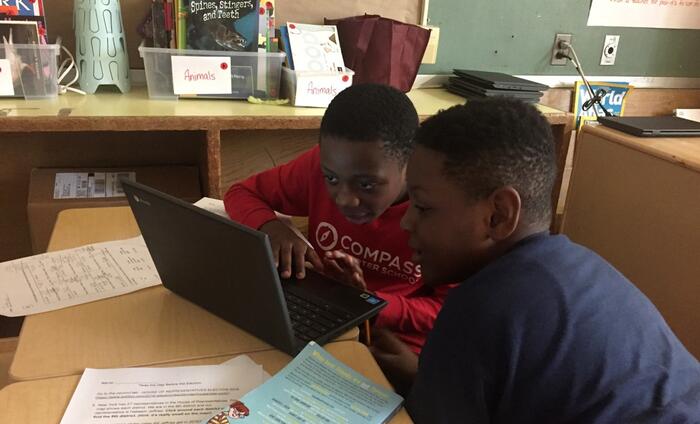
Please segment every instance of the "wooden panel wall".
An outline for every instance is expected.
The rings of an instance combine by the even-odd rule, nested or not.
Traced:
[[[10,188],[0,193],[0,203],[3,207],[0,219],[0,261],[31,255],[27,213],[27,196],[31,169],[37,167],[64,167],[68,168],[91,167],[165,165],[196,165],[206,173],[206,166],[201,147],[205,142],[203,132],[177,131],[179,132],[74,132],[52,133],[3,133],[1,145],[0,167],[4,170],[0,178],[6,179],[0,186]],[[140,152],[136,157],[133,152]],[[98,142],[100,147],[96,148]]]
[[[232,184],[260,172],[285,163],[295,158],[318,143],[319,130],[238,130],[236,131],[222,131],[221,138],[221,199],[231,184]]]

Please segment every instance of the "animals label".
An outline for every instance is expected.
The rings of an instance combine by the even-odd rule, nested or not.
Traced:
[[[172,68],[172,73],[174,94],[183,95],[210,94],[231,94],[232,90],[231,58],[214,56],[208,57],[178,56],[171,56]]]

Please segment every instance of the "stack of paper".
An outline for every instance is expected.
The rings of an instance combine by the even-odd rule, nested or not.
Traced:
[[[160,368],[86,369],[62,419],[61,424],[77,423],[124,424],[168,423],[195,424],[211,416],[225,405],[229,405],[268,379],[269,375],[245,354],[219,365]]]
[[[388,422],[399,409],[403,402],[403,398],[392,391],[378,385],[339,361],[314,342],[310,342],[303,351],[298,354],[294,360],[263,385],[231,403],[225,409],[200,424],[227,424],[231,419],[248,418],[245,422],[260,423],[335,423],[358,424],[376,424]]]

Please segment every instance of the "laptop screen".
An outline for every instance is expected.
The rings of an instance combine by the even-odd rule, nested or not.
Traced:
[[[287,307],[288,303],[271,252],[267,235],[136,182],[121,180],[130,205],[163,283],[166,288],[287,353],[294,354],[302,348],[305,340],[293,330],[294,320]],[[375,314],[386,305],[385,301],[353,287],[342,285],[311,271],[306,279],[284,282],[285,291],[294,290],[294,296],[316,299],[321,304],[337,307],[343,313],[329,316],[346,319],[328,326],[326,334],[312,332],[309,337],[322,344]],[[377,299],[376,303],[368,302],[370,298]]]

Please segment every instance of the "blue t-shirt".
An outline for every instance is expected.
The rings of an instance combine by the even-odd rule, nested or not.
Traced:
[[[700,422],[700,364],[683,346],[648,299],[620,273],[596,254],[562,236],[538,234],[520,241],[513,249],[484,268],[451,291],[420,356],[419,371],[407,403],[409,413],[417,423],[549,423]]]

